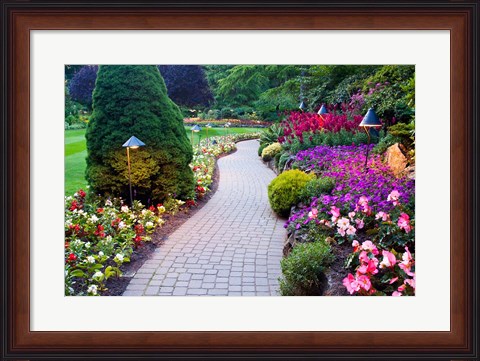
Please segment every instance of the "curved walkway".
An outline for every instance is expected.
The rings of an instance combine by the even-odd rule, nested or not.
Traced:
[[[274,172],[264,165],[257,155],[258,141],[252,140],[237,143],[237,152],[218,160],[220,175],[219,187],[212,198],[177,230],[171,234],[164,244],[157,248],[150,259],[137,271],[123,295],[130,296],[178,295],[261,296],[277,295],[284,236],[283,220],[277,218],[269,206],[266,187],[275,176]]]

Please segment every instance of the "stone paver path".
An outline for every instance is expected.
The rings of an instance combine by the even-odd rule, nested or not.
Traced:
[[[237,152],[218,160],[220,175],[219,187],[207,204],[189,219],[166,240],[164,244],[157,248],[150,259],[139,269],[127,287],[123,296],[188,295],[249,296],[263,296],[278,295],[278,278],[281,274],[280,263],[285,232],[283,225],[284,221],[278,218],[270,208],[267,195],[267,186],[276,175],[261,162],[257,154],[258,141],[252,140],[237,143]]]

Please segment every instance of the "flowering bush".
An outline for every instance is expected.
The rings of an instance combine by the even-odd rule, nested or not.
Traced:
[[[139,202],[135,201],[131,208],[124,204],[120,199],[108,200],[103,204],[88,203],[85,201],[86,193],[80,189],[73,197],[66,197],[65,202],[65,291],[66,295],[98,295],[105,291],[105,282],[111,277],[117,277],[121,275],[120,267],[124,262],[128,262],[133,250],[144,242],[150,241],[150,235],[157,225],[164,224],[161,215],[166,209],[160,205],[147,209]]]
[[[353,252],[349,258],[349,265],[353,265],[355,269],[355,274],[349,273],[347,277],[343,279],[343,284],[350,294],[365,295],[382,295],[401,296],[414,295],[416,285],[415,264],[414,257],[406,245],[401,253],[393,249],[389,250],[384,249],[380,251],[378,247],[368,239],[360,244],[357,240],[352,241]],[[379,257],[384,257],[380,262]]]
[[[261,156],[264,161],[269,161],[273,159],[274,158],[276,154],[280,153],[282,150],[282,146],[279,144],[281,143],[273,143],[269,145],[262,150]]]
[[[304,138],[311,137],[315,134],[321,132],[330,132],[337,133],[343,130],[352,133],[357,133],[360,129],[358,127],[364,116],[356,115],[348,116],[346,113],[342,114],[336,114],[330,113],[319,115],[315,113],[295,112],[291,112],[288,118],[282,122],[283,130],[283,136],[280,136],[278,140],[281,144],[286,142],[291,143],[296,138],[300,143],[304,143]]]
[[[193,124],[203,125],[210,124],[214,126],[223,127],[226,123],[230,123],[232,127],[268,127],[272,123],[258,120],[229,119],[221,119],[217,120],[213,119],[188,118],[187,118],[184,119],[184,124],[188,126],[189,125],[195,125]]]

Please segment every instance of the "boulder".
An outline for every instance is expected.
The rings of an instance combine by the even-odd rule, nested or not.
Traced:
[[[399,176],[405,169],[407,165],[407,159],[403,153],[398,142],[388,148],[385,154],[385,160],[391,169],[395,176]]]

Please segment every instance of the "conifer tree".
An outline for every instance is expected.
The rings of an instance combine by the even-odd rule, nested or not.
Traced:
[[[86,177],[94,193],[103,195],[128,197],[128,172],[126,150],[122,146],[133,134],[147,145],[130,151],[132,183],[135,193],[135,199],[146,201],[161,201],[169,196],[185,199],[190,198],[194,192],[194,184],[193,173],[189,166],[193,155],[193,151],[185,131],[180,110],[168,97],[164,81],[155,65],[104,65],[99,67],[93,98],[93,113],[86,132],[87,148],[87,162]]]

